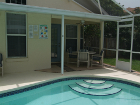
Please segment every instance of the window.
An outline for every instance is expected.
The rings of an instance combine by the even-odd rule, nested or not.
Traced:
[[[77,25],[66,25],[66,52],[67,50],[67,49],[71,47],[72,49],[72,51],[77,51]]]
[[[26,0],[6,0],[6,3],[10,3],[19,4],[26,5]]]
[[[19,14],[7,13],[7,53],[8,57],[26,57],[26,15],[24,14]]]

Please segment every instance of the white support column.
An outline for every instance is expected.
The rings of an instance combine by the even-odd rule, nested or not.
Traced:
[[[100,43],[99,46],[100,44],[99,52],[103,49],[104,43],[104,21],[103,21],[101,22],[100,23],[101,35],[100,39]]]
[[[61,36],[61,73],[64,74],[64,15],[62,15],[61,28],[62,29]]]
[[[81,29],[81,25],[79,25],[81,24],[77,25],[77,31],[78,29],[77,33],[78,37],[77,38],[77,51],[81,50],[80,49],[80,40],[81,34],[80,36]]]
[[[133,46],[133,42],[134,30],[134,18],[133,16],[132,24],[132,28],[131,41],[131,46],[130,59],[130,71],[131,73],[132,63],[132,54]]]
[[[119,22],[117,22],[117,39],[116,43],[117,41],[116,46],[116,67],[117,69],[118,61],[118,55],[119,43]]]

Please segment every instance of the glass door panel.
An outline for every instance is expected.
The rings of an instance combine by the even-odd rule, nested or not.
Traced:
[[[61,58],[61,46],[60,48],[61,40],[61,36],[60,38],[61,34],[61,25],[57,24],[59,25],[55,24],[52,24],[51,31],[51,61],[54,62],[60,62]]]

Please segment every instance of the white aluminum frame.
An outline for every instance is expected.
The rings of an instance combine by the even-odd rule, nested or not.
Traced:
[[[102,8],[101,10],[100,0],[98,0],[98,3],[101,14],[102,14]]]
[[[61,31],[62,29],[61,34],[62,34],[61,37],[61,73],[63,76],[64,72],[64,15],[62,15],[61,28],[62,26]]]
[[[116,68],[122,67],[121,68],[121,69],[128,70],[128,67],[127,67],[129,64],[129,70],[131,73],[132,63],[132,55],[133,45],[133,41],[134,27],[134,17],[127,19],[122,19],[122,20],[117,22],[117,39],[116,52]],[[131,40],[131,49],[129,50],[119,49],[119,29],[121,28],[125,28],[126,27],[132,27]],[[130,52],[130,65],[128,62],[118,61],[118,53],[119,51]],[[125,22],[126,21],[132,21],[132,24],[123,25],[119,25],[119,22]],[[123,63],[125,66],[122,66]]]
[[[14,11],[17,12],[15,11],[22,12],[26,12],[39,13],[50,14],[55,15],[59,15],[63,16],[61,15],[76,17],[86,18],[95,19],[106,21],[117,21],[121,20],[121,17],[117,16],[113,16],[105,15],[90,13],[83,12],[73,11],[68,10],[56,9],[52,8],[40,7],[35,6],[23,5],[14,4],[10,3],[6,3],[0,2],[0,10]]]
[[[97,7],[100,9],[99,5],[98,4],[95,0],[91,0],[96,6]],[[108,15],[108,13],[101,7],[102,12],[104,15]]]
[[[102,48],[105,50],[116,51],[116,69],[118,65],[119,62],[120,67],[121,66],[122,66],[121,62],[122,64],[123,62],[126,67],[127,65],[127,69],[128,71],[128,68],[131,73],[132,63],[132,54],[140,54],[140,52],[134,51],[133,50],[133,44],[134,30],[134,17],[136,16],[140,16],[140,14],[136,14],[138,15],[130,16],[132,15],[120,17],[123,19],[117,22],[117,38],[116,45],[116,49],[114,49]],[[132,27],[131,40],[131,49],[130,50],[120,49],[119,48],[119,29],[124,27]],[[120,51],[129,52],[130,54],[130,62],[125,62],[125,63],[122,61],[120,61],[118,62],[118,52]],[[127,21],[132,21],[132,24],[123,25],[119,25],[119,22],[126,22]]]
[[[134,51],[132,51],[132,55],[133,53],[136,54],[140,54],[140,52]],[[133,14],[133,20],[134,18],[135,17],[140,16],[140,14],[135,14],[134,16]],[[134,21],[133,24],[134,26]]]
[[[132,57],[133,45],[134,32],[134,15],[133,17],[132,24],[132,28],[131,41],[131,46],[130,59],[130,71],[131,73],[132,63]]]
[[[5,20],[6,26],[5,24],[6,28],[6,58],[27,58],[28,57],[27,53],[27,49],[28,45],[27,47],[27,40],[28,42],[27,38],[28,40],[27,36],[28,32],[27,34],[27,26],[28,28],[27,21],[27,14],[26,13],[22,13],[12,12],[6,11],[5,14],[6,19]],[[7,36],[26,36],[26,57],[8,57],[8,51],[7,40]],[[19,14],[23,14],[26,15],[26,34],[7,34],[7,13]]]
[[[120,18],[123,18],[119,21],[117,22],[124,22],[129,21],[133,21],[133,19],[131,15],[127,16],[123,16]],[[116,45],[116,49],[113,49],[103,48],[104,50],[117,51],[117,44]],[[131,51],[132,50],[128,50],[118,49],[120,51],[131,52]],[[132,53],[140,54],[140,52],[134,51],[133,50]],[[133,16],[133,17],[140,16],[140,14],[136,14],[134,15]],[[132,25],[133,27],[133,24],[128,24],[131,25],[129,27]],[[128,18],[129,19],[124,19],[124,18]],[[119,25],[118,24],[118,26],[119,26]],[[120,27],[121,27],[121,26],[120,25]],[[118,31],[118,30],[117,29],[117,31]],[[116,42],[117,42],[117,41],[116,40]]]

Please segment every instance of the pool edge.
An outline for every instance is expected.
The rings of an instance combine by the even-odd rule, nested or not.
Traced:
[[[39,85],[46,84],[44,83],[52,82],[51,84],[53,84],[53,82],[54,81],[56,81],[56,82],[54,82],[55,84],[57,82],[56,80],[61,80],[65,81],[62,79],[67,79],[70,78],[68,79],[73,78],[89,78],[104,79],[112,79],[113,80],[114,79],[118,81],[124,81],[121,83],[125,82],[126,85],[128,81],[129,85],[133,84],[133,86],[138,85],[135,87],[139,86],[140,88],[140,83],[133,81],[121,78],[112,77],[104,76],[95,76],[91,75],[93,76],[89,75],[77,75],[79,76],[74,75],[72,76],[65,76],[51,79],[47,80],[32,84],[20,87],[7,90],[3,91],[0,92],[0,99],[2,94],[6,94],[10,92],[17,91],[28,88],[33,87]],[[34,89],[39,88],[39,87],[35,87],[37,88],[32,88]],[[70,79],[73,80],[75,79]],[[18,92],[21,93],[22,93],[22,92]],[[39,86],[41,87],[43,86]],[[27,91],[29,91],[28,89]],[[26,91],[22,91],[24,92]],[[18,94],[17,92],[16,94]],[[58,81],[59,82],[61,81]]]

